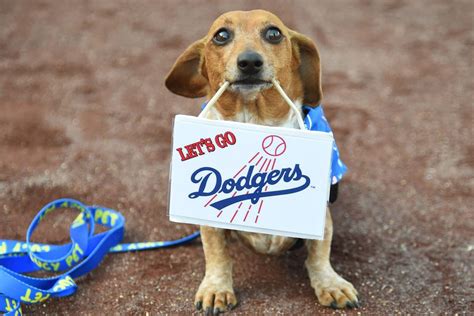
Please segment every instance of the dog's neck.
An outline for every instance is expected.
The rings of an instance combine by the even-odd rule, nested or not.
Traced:
[[[270,89],[257,94],[252,97],[245,97],[233,92],[226,92],[222,95],[213,108],[209,112],[208,119],[229,120],[239,122],[256,124],[270,126],[276,126],[298,128],[296,115],[302,115],[302,110],[301,97],[295,97],[293,91],[289,92],[290,97],[297,106],[301,113],[296,114],[283,99],[275,89]]]

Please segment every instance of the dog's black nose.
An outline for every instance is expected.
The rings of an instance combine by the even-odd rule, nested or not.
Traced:
[[[263,59],[261,55],[253,51],[245,51],[238,56],[237,63],[239,70],[243,73],[247,75],[251,75],[256,74],[262,69],[263,65]]]

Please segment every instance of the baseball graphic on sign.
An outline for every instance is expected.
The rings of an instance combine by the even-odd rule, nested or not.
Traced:
[[[266,137],[265,137],[262,142],[262,148],[266,154],[267,154],[274,157],[282,155],[286,150],[286,143],[282,137],[275,135],[271,135]]]

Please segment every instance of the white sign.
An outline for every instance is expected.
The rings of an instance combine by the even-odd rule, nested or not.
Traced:
[[[217,227],[221,228],[309,239],[323,239],[324,233],[326,209],[330,186],[330,172],[333,137],[327,133],[276,127],[270,127],[226,121],[211,120],[181,115],[176,115],[174,123],[170,184],[169,216],[171,221]]]

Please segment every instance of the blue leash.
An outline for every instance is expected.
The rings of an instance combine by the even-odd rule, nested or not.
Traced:
[[[0,240],[0,313],[7,313],[4,315],[22,315],[20,303],[32,304],[40,303],[51,297],[61,297],[71,295],[75,293],[77,286],[73,279],[81,276],[96,268],[108,252],[118,253],[123,252],[154,249],[175,246],[187,243],[199,237],[199,231],[177,240],[165,241],[119,244],[123,237],[124,231],[125,218],[117,211],[99,206],[87,206],[78,201],[66,198],[53,201],[42,208],[32,221],[27,231],[26,242],[10,240]],[[30,242],[31,235],[39,224],[49,213],[62,208],[75,208],[80,212],[70,226],[71,243],[63,245],[54,245],[35,243]],[[59,272],[68,271],[56,276],[47,278],[35,278],[23,274],[40,270]],[[97,223],[110,229],[102,233],[94,234],[94,228]]]
[[[125,220],[121,214],[114,210],[98,206],[87,206],[75,200],[69,199],[59,199],[48,204],[37,214],[27,230],[26,242],[7,240],[0,240],[0,313],[4,312],[8,315],[22,315],[20,303],[34,304],[42,302],[51,297],[61,297],[71,295],[76,291],[77,287],[73,279],[83,275],[89,272],[99,265],[106,253],[111,252],[124,252],[162,248],[180,245],[196,239],[200,234],[197,232],[176,240],[166,241],[137,243],[119,244],[123,237]],[[59,208],[76,208],[81,212],[70,227],[71,243],[63,245],[55,245],[31,243],[30,238],[36,227],[47,214]],[[324,114],[322,106],[314,108],[307,106],[302,106],[305,115],[304,122],[308,130],[320,131],[333,133]],[[336,184],[348,169],[339,158],[339,152],[334,141],[331,183]],[[57,276],[49,278],[34,278],[22,274],[40,270],[56,272],[68,271]],[[102,225],[110,229],[102,233],[94,234],[95,223]]]

